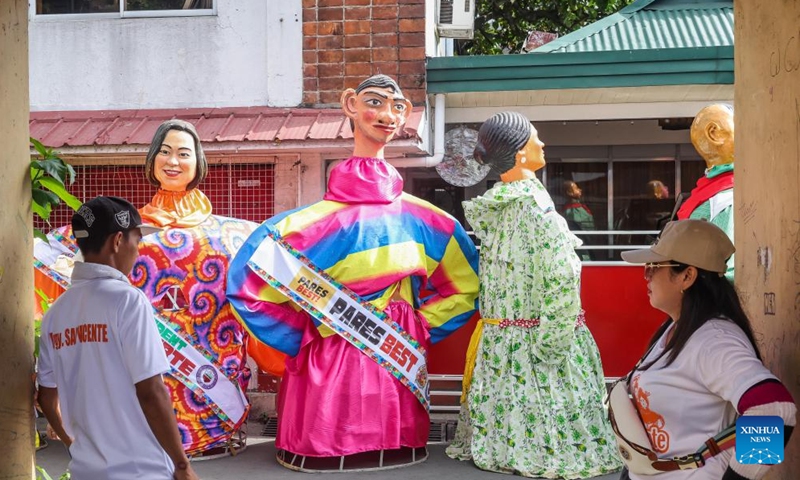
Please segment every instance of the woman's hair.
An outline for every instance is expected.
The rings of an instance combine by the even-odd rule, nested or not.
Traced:
[[[505,173],[516,165],[516,153],[525,146],[531,137],[532,129],[530,121],[522,114],[515,112],[501,112],[489,118],[481,125],[473,155],[479,163],[492,165],[500,173]]]
[[[672,337],[667,343],[663,353],[656,359],[639,369],[645,370],[658,361],[664,354],[668,354],[666,366],[671,365],[683,349],[693,333],[703,326],[707,321],[718,318],[723,318],[732,322],[741,328],[749,340],[756,354],[757,358],[761,359],[760,353],[755,341],[751,324],[743,309],[739,298],[731,282],[726,278],[718,273],[705,270],[696,267],[698,272],[697,280],[684,292],[681,308],[680,317],[676,324]],[[665,322],[650,341],[650,345],[656,342],[668,327],[671,322]],[[679,266],[670,268],[670,275],[676,275],[686,270],[689,266],[675,261]]]
[[[652,180],[647,183],[647,192],[649,197],[652,198],[665,199],[669,198],[669,189],[659,180]]]
[[[147,154],[145,166],[145,175],[148,181],[156,187],[161,187],[160,183],[155,176],[154,167],[155,159],[169,131],[174,130],[186,132],[193,137],[196,157],[196,174],[194,179],[187,185],[186,189],[191,190],[198,186],[206,177],[208,170],[208,164],[197,132],[193,124],[182,120],[173,119],[163,122],[157,129],[152,140]]]

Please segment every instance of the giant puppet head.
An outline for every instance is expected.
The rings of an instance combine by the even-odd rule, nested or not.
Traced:
[[[501,180],[506,183],[519,180],[534,178],[534,172],[546,165],[543,150],[544,144],[539,140],[537,131],[525,116],[516,112],[501,112],[491,117],[483,123],[479,131],[474,157],[479,163],[491,165],[500,175]]]
[[[720,165],[732,163],[734,159],[734,112],[732,106],[724,104],[715,104],[706,107],[697,114],[691,126],[690,132],[692,144],[705,161],[708,168]]]
[[[355,145],[353,156],[362,157],[383,158],[385,145],[390,141],[405,122],[411,110],[412,105],[403,95],[397,83],[391,78],[385,75],[380,74],[367,78],[355,89],[346,89],[343,93],[341,99],[342,108],[345,114],[350,120],[355,140]]]
[[[153,138],[146,158],[145,169],[145,176],[151,184],[164,190],[180,192],[194,189],[206,177],[208,169],[207,162],[197,131],[191,123],[182,120],[172,119],[164,122],[159,126]]]

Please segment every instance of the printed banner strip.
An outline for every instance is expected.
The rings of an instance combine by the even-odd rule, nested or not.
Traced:
[[[248,410],[248,403],[238,384],[230,379],[211,361],[169,325],[167,320],[158,314],[154,315],[164,347],[172,368],[170,374],[177,379],[196,394],[202,393],[202,397],[206,398],[209,405],[220,418],[234,427],[242,422]]]
[[[205,399],[207,403],[221,419],[234,428],[244,420],[248,409],[248,402],[239,385],[231,380],[211,361],[210,356],[204,349],[196,347],[186,340],[171,324],[167,319],[154,312],[154,316],[168,358],[172,368],[170,374],[188,388],[197,396]],[[69,279],[43,264],[39,259],[34,259],[34,266],[66,290],[70,285]]]
[[[70,282],[67,278],[51,268],[47,266],[41,261],[34,258],[34,267],[44,274],[60,286],[65,289],[66,289],[70,286]]]
[[[273,232],[270,232],[251,257],[248,267],[262,279],[339,335],[390,373],[416,396],[425,408],[429,409],[427,366],[425,350],[400,325],[368,303],[361,300],[359,296],[336,281]]]

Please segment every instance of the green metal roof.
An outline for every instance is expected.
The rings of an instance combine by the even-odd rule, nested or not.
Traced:
[[[702,84],[733,84],[734,55],[733,47],[709,47],[599,52],[571,52],[542,55],[520,54],[512,55],[448,57],[431,58],[427,67],[428,93],[468,92],[623,87]]]
[[[733,30],[733,1],[671,0],[638,0],[618,12],[576,31],[533,50],[531,54],[562,52],[590,52],[671,48],[683,48],[725,46],[734,45]]]
[[[427,67],[427,93],[439,93],[625,87],[708,84],[734,84],[733,10],[732,1],[672,0],[638,0],[616,13],[526,54],[487,56],[439,57],[429,59]]]

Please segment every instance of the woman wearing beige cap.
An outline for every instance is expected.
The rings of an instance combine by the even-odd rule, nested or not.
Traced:
[[[731,283],[724,276],[727,259],[734,253],[734,247],[725,233],[713,224],[698,220],[684,220],[669,223],[655,244],[648,249],[621,253],[626,262],[646,264],[644,273],[651,305],[670,317],[654,336],[647,352],[626,378],[611,393],[611,416],[622,457],[630,471],[623,471],[622,479],[697,480],[722,479],[726,480],[759,479],[766,473],[770,464],[780,463],[784,458],[774,458],[781,445],[767,445],[758,449],[735,451],[737,416],[777,416],[783,420],[786,442],[795,424],[796,407],[790,393],[762,363],[749,320]],[[643,434],[641,443],[636,444],[634,426]],[[629,394],[636,410],[626,404]],[[614,395],[625,387],[628,395]],[[746,437],[740,434],[740,446]]]

